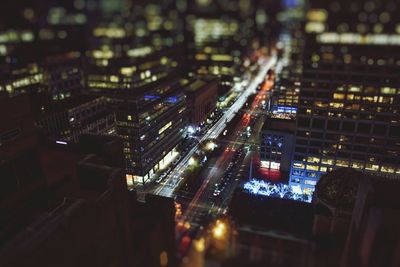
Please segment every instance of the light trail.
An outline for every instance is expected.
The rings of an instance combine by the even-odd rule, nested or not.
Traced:
[[[226,149],[223,153],[218,159],[211,171],[208,175],[190,203],[187,209],[184,213],[182,218],[183,220],[191,223],[195,221],[196,216],[198,209],[205,204],[200,202],[208,201],[208,197],[205,193],[208,186],[212,180],[212,178],[217,177],[216,175],[218,170],[222,169],[223,165],[231,161],[232,156],[233,158],[234,149]],[[236,127],[235,132],[233,145],[229,146],[233,148],[239,143],[239,137],[238,133],[246,128],[249,124],[252,116],[257,110],[263,95],[269,90],[273,87],[273,83],[269,80],[265,80],[264,85],[260,91],[255,97],[250,107],[249,112],[242,119],[240,124]],[[260,72],[264,74],[262,76],[257,76],[263,81],[270,67],[264,72]],[[254,92],[257,87],[259,82],[254,86]],[[247,100],[246,98],[240,107],[242,107]],[[253,82],[250,86],[254,85]],[[218,210],[224,210],[223,208]],[[203,198],[203,201],[200,199]],[[250,90],[250,94],[252,93]]]

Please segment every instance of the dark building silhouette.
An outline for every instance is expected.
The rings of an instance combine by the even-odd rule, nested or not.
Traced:
[[[209,115],[215,110],[217,102],[218,94],[218,84],[216,80],[206,80],[199,79],[194,81],[188,86],[186,91],[187,99],[188,114],[189,118],[189,123],[195,126],[195,127],[204,122]]]

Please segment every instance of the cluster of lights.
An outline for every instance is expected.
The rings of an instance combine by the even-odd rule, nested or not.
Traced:
[[[215,225],[212,230],[213,237],[216,239],[223,239],[226,233],[227,229],[227,227],[225,223],[219,220],[217,220]]]
[[[260,180],[252,179],[244,184],[243,188],[252,194],[256,195],[281,198],[287,199],[291,199],[297,201],[307,202],[310,203],[312,199],[312,194],[304,194],[299,187],[295,186],[289,186],[285,184],[273,184],[269,182]]]

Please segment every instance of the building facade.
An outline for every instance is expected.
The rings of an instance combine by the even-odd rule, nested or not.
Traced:
[[[108,100],[104,97],[99,97],[88,95],[80,95],[80,96],[67,100],[63,103],[45,113],[41,114],[36,124],[50,140],[61,142],[78,142],[80,136],[84,134],[111,135],[115,135],[116,118],[115,114],[110,108]]]
[[[291,184],[302,188],[308,192],[312,191],[321,174],[339,167],[349,167],[368,172],[389,176],[398,176],[400,172],[400,144],[399,140],[400,126],[399,110],[400,106],[399,77],[400,64],[399,57],[400,33],[394,29],[397,22],[395,12],[397,7],[394,2],[380,5],[371,1],[363,3],[359,1],[338,1],[331,5],[317,1],[311,1],[311,6],[308,11],[305,26],[305,48],[303,52],[303,70],[297,123],[296,144],[291,173]]]
[[[188,109],[189,123],[196,127],[201,123],[205,121],[210,114],[215,110],[217,102],[218,96],[218,84],[216,80],[196,80],[188,86],[186,93],[187,97],[187,105]]]

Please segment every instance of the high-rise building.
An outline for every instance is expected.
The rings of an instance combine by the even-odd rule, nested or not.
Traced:
[[[185,41],[187,49],[187,60],[189,75],[199,76],[208,75],[212,75],[220,78],[221,89],[227,89],[232,87],[234,78],[241,65],[241,58],[245,55],[254,35],[252,28],[254,24],[254,8],[251,1],[236,0],[200,1],[191,0],[187,2],[185,28]],[[225,16],[220,16],[222,12]]]
[[[160,51],[155,51],[149,47],[146,49],[136,49],[136,54],[131,57],[110,58],[108,66],[101,66],[91,65],[87,81],[90,92],[95,95],[106,96],[110,101],[112,108],[116,115],[116,132],[124,141],[124,151],[126,158],[127,181],[129,185],[148,182],[158,170],[164,168],[176,154],[175,148],[183,137],[183,131],[187,124],[185,86],[189,83],[184,79],[178,78],[179,69],[181,65],[177,51],[173,48]]]
[[[322,174],[338,167],[349,167],[368,172],[389,176],[400,175],[400,97],[399,86],[400,56],[399,49],[400,43],[399,20],[397,14],[400,5],[394,1],[335,1],[331,2],[311,1],[306,17],[305,28],[305,44],[303,52],[303,70],[297,122],[296,144],[292,166],[290,184],[299,187],[310,193]]]
[[[216,79],[197,79],[191,83],[188,87],[186,92],[187,98],[187,103],[189,119],[189,123],[193,126],[196,127],[203,123],[211,113],[215,110],[217,102],[218,96],[218,83]]]

